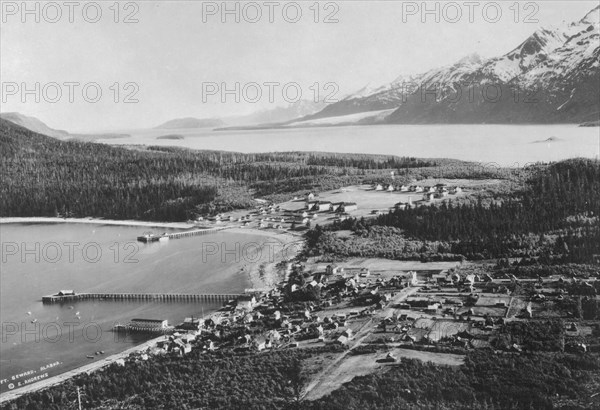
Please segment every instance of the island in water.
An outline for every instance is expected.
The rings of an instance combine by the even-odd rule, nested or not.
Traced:
[[[186,138],[182,135],[178,134],[168,134],[170,135],[165,135],[156,137],[156,139],[161,140],[182,140]]]

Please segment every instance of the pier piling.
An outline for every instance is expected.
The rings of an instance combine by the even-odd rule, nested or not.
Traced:
[[[158,301],[184,301],[188,302],[193,301],[199,302],[206,301],[227,301],[231,299],[236,299],[244,295],[241,294],[183,294],[161,293],[81,293],[69,295],[50,295],[41,297],[44,304],[63,303],[85,300],[107,300],[111,301],[116,300],[135,300]]]

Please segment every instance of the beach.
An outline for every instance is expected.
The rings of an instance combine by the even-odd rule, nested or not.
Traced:
[[[152,222],[132,220],[114,220],[98,218],[71,218],[49,217],[2,217],[0,220],[0,224],[23,223],[81,223],[92,224],[111,225],[130,226],[151,227],[155,227],[177,229],[189,229],[198,225],[181,222]]]
[[[279,262],[292,259],[300,248],[302,240],[301,236],[283,231],[265,230],[243,227],[230,227],[225,235],[251,239],[255,235],[263,237],[265,241],[252,243],[262,243],[263,249],[261,259],[255,262],[243,257],[239,260],[227,260],[226,266],[220,268],[220,275],[228,276],[242,275],[252,289],[271,289],[284,279],[287,273],[286,265]],[[96,356],[95,360],[82,366],[68,370],[62,373],[31,382],[23,386],[3,392],[0,396],[0,404],[13,399],[21,395],[44,389],[62,382],[77,375],[96,371],[120,359],[124,359],[132,353],[145,351],[165,336],[162,336],[132,347],[126,350],[100,358]],[[67,228],[68,224],[74,223],[81,227],[88,224],[136,227],[157,227],[171,229],[190,229],[196,225],[185,223],[129,221],[108,220],[95,218],[69,218],[34,217],[30,218],[0,218],[0,223],[7,227],[13,224],[61,224],[55,226]],[[170,246],[178,250],[183,246],[191,245],[196,239],[173,240]],[[167,292],[169,284],[176,285],[166,276],[155,282],[155,286],[163,288]],[[165,247],[158,246],[144,246],[140,249],[154,250],[159,250]],[[204,287],[192,292],[199,293],[204,293]],[[127,286],[127,281],[121,280],[120,286]],[[44,372],[40,372],[38,377],[44,377]],[[220,240],[216,236],[215,241],[220,244]],[[130,287],[138,279],[132,280]],[[93,235],[98,235],[98,230],[94,227],[97,232]],[[83,269],[89,267],[84,264]],[[83,285],[77,287],[84,289]],[[213,291],[207,288],[207,292]],[[181,291],[186,292],[182,287]]]
[[[165,339],[165,336],[160,336],[128,349],[120,353],[112,355],[58,375],[47,378],[15,389],[0,395],[0,404],[13,400],[23,395],[48,388],[61,383],[80,374],[97,371],[121,359],[126,359],[130,354],[144,352],[153,346],[159,341]]]

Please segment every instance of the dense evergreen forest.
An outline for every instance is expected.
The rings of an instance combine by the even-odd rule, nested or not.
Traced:
[[[276,199],[311,190],[335,189],[348,184],[359,183],[379,169],[392,167],[403,170],[436,165],[431,161],[421,161],[414,158],[404,158],[355,154],[291,153],[252,154],[153,147],[149,148],[134,147],[130,149],[83,142],[61,141],[34,133],[5,120],[0,120],[0,146],[2,150],[0,168],[3,178],[0,184],[1,216],[60,216],[179,221],[186,220],[198,214],[208,214],[251,206],[253,197]]]
[[[199,354],[195,351],[183,357],[164,356],[122,366],[112,365],[105,370],[77,377],[57,386],[24,396],[1,407],[12,410],[76,408],[76,386],[83,392],[83,408],[140,409],[176,408],[183,409],[338,409],[342,410],[385,409],[474,409],[503,410],[510,409],[595,408],[599,403],[589,399],[600,378],[600,362],[596,355],[573,355],[558,352],[496,355],[486,351],[472,351],[467,354],[465,364],[459,367],[441,366],[410,359],[402,359],[401,364],[391,366],[387,372],[378,372],[355,378],[327,396],[313,402],[297,402],[298,394],[310,371],[305,361],[316,355],[335,352],[334,346],[310,349],[286,350],[250,355]]]
[[[308,233],[309,248],[315,254],[332,254],[342,256],[377,256],[398,259],[455,259],[461,256],[471,259],[522,257],[531,258],[550,263],[593,263],[595,255],[600,254],[600,161],[577,159],[553,164],[534,173],[522,189],[502,196],[495,201],[457,204],[445,201],[437,206],[424,206],[394,211],[372,220],[349,219],[325,229],[317,228]],[[349,229],[355,233],[355,237],[339,239],[333,232]]]
[[[75,388],[80,387],[83,394],[83,408],[162,409],[280,409],[293,407],[306,373],[301,364],[304,360],[316,355],[340,351],[339,346],[308,349],[282,350],[261,354],[201,353],[201,349],[195,349],[185,357],[157,356],[147,361],[139,361],[122,366],[114,364],[104,370],[75,377],[58,386],[24,396],[2,407],[2,409],[18,410],[41,409],[47,410],[76,408],[77,397]]]
[[[600,401],[588,398],[594,393],[592,386],[599,381],[600,362],[595,355],[576,356],[558,353],[536,353],[524,355],[494,355],[487,352],[472,351],[467,356],[465,364],[458,369],[410,360],[403,359],[401,365],[395,366],[388,371],[355,378],[331,394],[317,401],[305,403],[308,410],[416,409],[457,410],[475,409],[488,410],[567,408],[571,409],[598,408]]]

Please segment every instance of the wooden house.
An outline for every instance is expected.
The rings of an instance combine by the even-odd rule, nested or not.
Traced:
[[[333,204],[333,208],[334,208],[336,212],[342,213],[357,210],[358,206],[355,202],[341,202],[339,203]]]

